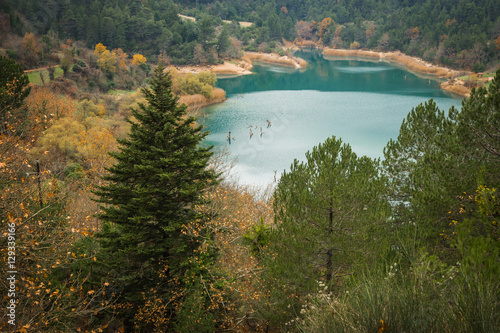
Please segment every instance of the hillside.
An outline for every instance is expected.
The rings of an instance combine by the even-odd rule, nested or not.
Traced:
[[[54,0],[48,6],[39,0],[9,1],[2,6],[2,34],[9,31],[21,36],[28,32],[34,32],[38,35],[56,35],[62,40],[71,39],[84,41],[89,48],[100,42],[113,49],[120,48],[129,53],[141,53],[152,60],[161,54],[166,54],[170,62],[176,64],[218,63],[222,58],[237,57],[241,50],[253,51],[278,52],[282,39],[333,48],[363,48],[382,51],[399,51],[435,64],[444,65],[448,67],[478,71],[491,70],[498,64],[500,41],[500,10],[496,0],[442,0],[438,1],[356,0],[292,2],[284,0],[270,2],[259,0],[245,2],[217,1],[183,1],[176,4],[170,0],[149,1],[129,0],[116,0],[72,1]],[[180,19],[186,15],[192,16],[195,20]],[[4,42],[2,48],[9,49],[9,44]],[[241,25],[238,21],[254,23]]]

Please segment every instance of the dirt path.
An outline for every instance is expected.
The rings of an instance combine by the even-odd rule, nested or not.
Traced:
[[[60,67],[60,65],[56,65],[52,66],[49,66],[32,69],[26,70],[25,69],[24,73],[36,72],[38,71],[47,70],[51,67],[56,68],[56,67]]]
[[[178,14],[179,17],[185,20],[190,20],[188,21],[196,22],[196,18],[184,15]],[[239,22],[240,26],[245,27],[249,27],[253,25],[253,23],[249,22]],[[223,20],[223,22],[227,23],[231,23],[232,21],[227,20]]]

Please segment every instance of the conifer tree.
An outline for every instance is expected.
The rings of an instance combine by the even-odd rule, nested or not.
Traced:
[[[162,66],[157,66],[149,88],[141,89],[149,105],[140,104],[138,109],[131,109],[135,120],[130,120],[131,130],[127,139],[119,140],[120,150],[110,154],[117,160],[116,164],[108,169],[109,175],[103,178],[107,183],[96,190],[97,201],[101,203],[102,212],[99,216],[104,223],[100,236],[102,249],[109,258],[112,268],[122,285],[124,298],[134,304],[134,309],[128,318],[135,316],[135,321],[155,325],[159,323],[168,331],[182,302],[181,298],[186,295],[190,277],[200,277],[204,272],[200,269],[193,273],[194,254],[199,248],[205,230],[204,218],[197,207],[203,203],[203,194],[207,187],[217,182],[217,175],[206,167],[212,154],[211,147],[201,147],[201,141],[208,134],[194,123],[194,118],[185,116],[185,105],[177,106],[178,99],[171,93],[171,79]],[[147,303],[144,294],[152,291],[161,301],[162,321],[147,314],[140,304]],[[141,330],[149,331],[146,324]]]
[[[0,134],[6,134],[9,127],[13,130],[11,124],[15,121],[22,124],[22,120],[16,118],[17,115],[13,113],[22,105],[24,100],[29,94],[32,88],[28,86],[29,82],[28,76],[25,75],[20,65],[13,60],[0,56]]]
[[[267,270],[273,289],[277,292],[276,307],[291,300],[281,294],[303,296],[317,289],[317,281],[323,280],[326,285],[333,286],[339,277],[350,273],[354,267],[368,263],[375,253],[382,248],[381,242],[389,211],[388,203],[384,200],[385,179],[379,176],[378,162],[365,156],[357,157],[348,144],[343,144],[341,140],[332,137],[306,154],[306,161],[299,163],[296,159],[288,172],[283,173],[275,193],[274,206],[277,227],[271,232],[269,249],[270,257],[266,259]]]

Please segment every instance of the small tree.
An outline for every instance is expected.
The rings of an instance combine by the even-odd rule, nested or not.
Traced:
[[[118,162],[108,170],[110,174],[103,179],[108,183],[95,191],[98,202],[102,203],[102,213],[98,216],[105,222],[100,237],[103,250],[111,259],[111,264],[124,288],[124,299],[133,303],[128,319],[135,322],[135,326],[150,332],[155,328],[164,330],[179,330],[179,321],[189,317],[195,311],[209,328],[197,326],[200,321],[188,319],[183,328],[198,331],[212,330],[215,324],[205,304],[208,299],[204,289],[199,287],[210,278],[204,277],[210,256],[206,248],[201,248],[202,241],[206,235],[205,220],[198,207],[204,202],[202,196],[209,185],[216,182],[216,174],[206,168],[212,152],[210,147],[201,147],[200,143],[207,134],[200,126],[195,126],[193,117],[185,118],[186,106],[177,106],[177,98],[171,93],[171,79],[162,66],[158,66],[151,81],[151,88],[142,88],[149,105],[140,104],[138,110],[131,109],[136,121],[129,121],[132,126],[129,139],[118,140],[121,146],[119,151],[111,154]],[[190,301],[192,307],[185,310]]]

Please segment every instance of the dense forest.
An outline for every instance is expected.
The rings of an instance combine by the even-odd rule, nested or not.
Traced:
[[[293,41],[295,45],[398,50],[449,66],[479,70],[497,68],[500,45],[500,10],[493,0],[377,1],[184,1],[110,0],[62,1],[21,0],[0,2],[0,287],[2,291],[0,332],[495,332],[500,326],[500,240],[498,232],[500,173],[500,69],[487,87],[474,87],[459,109],[440,110],[432,99],[413,108],[402,122],[398,137],[387,142],[382,160],[357,155],[343,139],[333,136],[307,152],[303,163],[296,159],[275,184],[264,189],[241,186],[230,177],[234,157],[203,143],[207,134],[194,116],[203,112],[186,104],[224,100],[224,92],[217,88],[214,73],[183,74],[171,64],[214,64],[241,57],[244,50],[286,53],[284,42]]]
[[[322,1],[316,0],[304,2],[284,1],[183,1],[175,3],[170,0],[146,1],[137,0],[53,1],[21,0],[5,2],[0,9],[4,28],[10,23],[10,29],[21,36],[28,32],[68,39],[85,41],[89,48],[100,42],[112,49],[120,48],[128,52],[139,52],[152,59],[162,53],[166,54],[172,63],[216,63],[225,57],[237,57],[240,49],[269,52],[276,51],[283,39],[302,43],[306,41],[322,46],[340,48],[367,48],[385,51],[398,50],[410,55],[420,57],[427,61],[469,70],[482,71],[499,57],[496,49],[500,43],[500,10],[496,0],[441,0],[437,1],[357,0]],[[177,14],[188,14],[196,18],[196,22],[181,19]],[[251,26],[239,26],[238,21],[251,22]],[[223,20],[231,21],[223,24]]]

